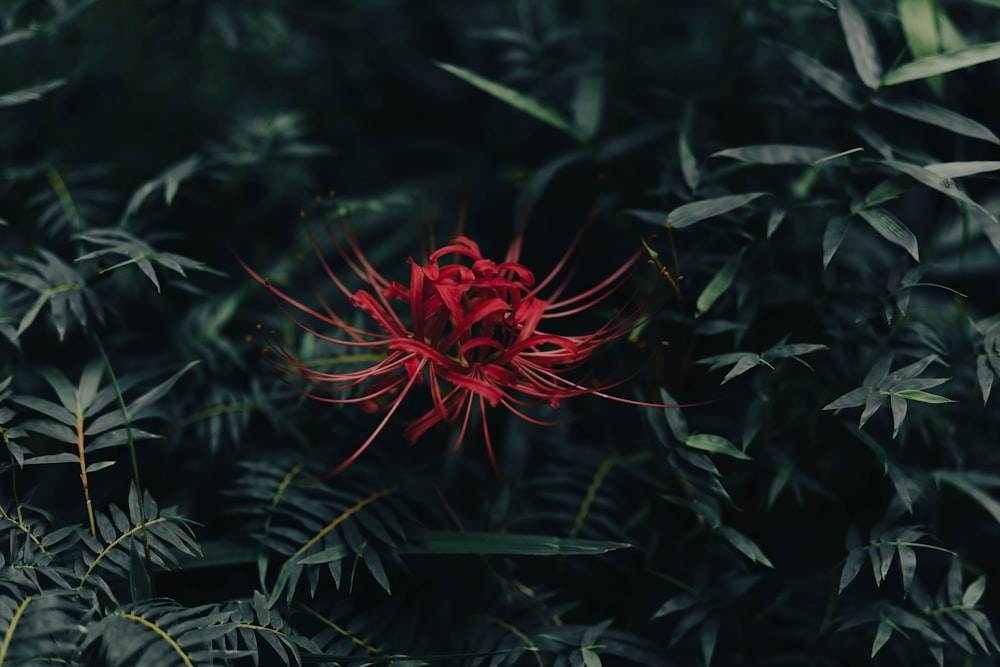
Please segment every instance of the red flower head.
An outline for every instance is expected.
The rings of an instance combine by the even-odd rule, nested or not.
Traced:
[[[331,268],[310,231],[309,239],[328,277],[348,299],[351,306],[364,312],[374,324],[369,329],[359,328],[338,315],[314,289],[318,309],[294,299],[238,259],[243,267],[274,295],[285,315],[303,330],[321,340],[341,346],[366,349],[379,360],[364,370],[331,373],[306,366],[279,342],[272,340],[267,360],[303,394],[320,401],[339,404],[356,403],[368,411],[386,413],[377,427],[352,455],[323,477],[334,476],[355,461],[373,442],[415,386],[430,395],[431,409],[406,425],[404,435],[411,444],[437,423],[461,424],[453,450],[457,450],[466,434],[473,409],[478,404],[489,460],[499,477],[487,423],[487,408],[501,407],[534,424],[552,424],[524,414],[522,408],[543,404],[558,406],[563,399],[588,394],[639,405],[651,405],[607,395],[604,391],[626,380],[595,387],[583,386],[578,376],[595,352],[612,341],[632,333],[641,318],[641,305],[617,315],[593,332],[580,335],[560,335],[545,332],[546,321],[585,312],[615,292],[639,262],[641,249],[602,282],[574,296],[563,296],[568,280],[557,282],[578,243],[576,239],[550,273],[541,282],[519,260],[523,236],[515,238],[502,263],[487,259],[473,240],[460,235],[434,251],[423,265],[410,258],[409,284],[388,281],[367,261],[351,228],[342,224],[347,247],[329,234],[345,263],[368,287],[352,292]],[[294,379],[305,381],[309,392],[294,383]]]

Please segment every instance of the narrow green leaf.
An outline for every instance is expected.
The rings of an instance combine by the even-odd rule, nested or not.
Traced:
[[[720,296],[724,294],[732,284],[740,262],[745,251],[745,247],[737,254],[729,259],[721,269],[703,289],[696,302],[696,310],[698,315],[707,312]]]
[[[691,149],[688,137],[686,132],[681,132],[678,136],[678,146],[679,160],[682,174],[686,184],[692,192],[697,190],[700,183],[700,171],[697,159]]]
[[[97,462],[87,465],[86,469],[87,473],[96,472],[113,466],[117,462],[114,460],[103,461]]]
[[[849,226],[849,220],[839,217],[835,217],[828,221],[823,237],[823,265],[825,271],[845,237]]]
[[[855,86],[840,74],[822,64],[809,56],[790,48],[785,48],[784,54],[791,64],[803,74],[843,104],[851,108],[856,109],[861,106],[862,100]]]
[[[914,58],[918,58],[939,52],[942,45],[937,27],[937,19],[934,0],[897,0],[897,13],[910,50]]]
[[[717,529],[718,533],[738,550],[754,563],[759,563],[769,568],[773,569],[773,565],[760,549],[756,543],[746,536],[735,530],[724,526]]]
[[[896,394],[890,395],[890,405],[893,422],[893,439],[897,436],[899,429],[905,418],[907,410],[907,402]]]
[[[168,392],[185,373],[201,361],[197,360],[188,363],[181,369],[155,387],[133,401],[128,406],[129,419],[136,419],[142,416],[142,413],[154,404]]]
[[[984,593],[986,588],[986,576],[980,576],[967,587],[962,597],[962,605],[968,607],[975,606]]]
[[[597,554],[630,547],[629,543],[596,540],[563,538],[551,536],[506,533],[460,532],[440,531],[424,533],[407,545],[400,548],[398,553],[509,555],[527,555],[542,556],[565,555],[584,555]]]
[[[602,662],[598,654],[588,647],[585,646],[580,648],[580,652],[583,663],[583,667],[602,667]]]
[[[828,157],[834,152],[828,149],[809,146],[774,144],[767,144],[763,145],[755,145],[726,149],[713,153],[711,157],[727,157],[745,162],[767,165],[809,165]]]
[[[873,390],[867,387],[859,387],[844,394],[822,408],[824,410],[838,410],[848,408],[857,407],[866,403],[868,396]]]
[[[961,491],[980,504],[999,524],[1000,522],[1000,503],[995,500],[975,484],[964,474],[960,472],[940,471],[932,472],[932,477],[938,482],[944,482],[952,486]]]
[[[932,171],[921,166],[896,160],[885,160],[881,163],[910,176],[927,186],[947,196],[974,207],[984,213],[994,222],[998,222],[996,216],[990,211],[973,200],[955,186],[950,179],[943,179]]]
[[[871,657],[874,658],[891,636],[893,629],[885,617],[880,621],[872,646],[871,653]]]
[[[893,395],[908,400],[912,400],[925,403],[937,404],[957,402],[952,399],[942,396],[918,390],[901,390],[893,393]]]
[[[726,374],[720,384],[724,384],[734,378],[743,374],[751,369],[766,363],[759,355],[747,354],[739,359]]]
[[[908,180],[901,176],[897,176],[886,179],[873,188],[864,199],[864,208],[872,208],[886,202],[897,198],[909,190],[911,186],[908,184]]]
[[[743,460],[751,460],[751,457],[746,454],[735,446],[732,442],[720,436],[711,434],[693,434],[682,442],[687,446],[696,449],[713,453],[720,454]]]
[[[899,558],[904,596],[907,596],[913,581],[916,569],[917,559],[916,553],[914,549],[905,545],[898,545],[897,548]]]
[[[706,667],[710,667],[716,644],[720,623],[720,617],[717,613],[708,618],[702,623],[701,630],[701,643],[703,662]]]
[[[882,67],[877,53],[876,46],[868,25],[861,13],[851,0],[840,0],[839,4],[838,15],[857,74],[864,84],[873,89],[879,87],[882,76]]]
[[[575,125],[583,135],[589,138],[594,136],[598,131],[603,113],[605,84],[604,78],[600,73],[582,76],[578,81],[575,95],[572,102]]]
[[[567,120],[558,112],[538,102],[529,96],[485,78],[466,69],[443,62],[434,62],[437,66],[514,107],[533,116],[537,119],[568,134],[582,144],[587,144],[587,136],[582,131]]]
[[[24,465],[35,465],[61,463],[72,463],[79,464],[79,456],[74,454],[66,453],[57,453],[59,454],[42,455],[24,459]]]
[[[152,598],[152,587],[149,573],[146,567],[145,559],[142,557],[138,540],[132,539],[130,543],[129,574],[129,586],[132,603],[143,601]]]
[[[928,164],[925,168],[944,179],[965,177],[1000,170],[1000,161],[965,161],[961,162],[956,162]]]
[[[984,406],[988,401],[994,380],[994,374],[988,363],[986,355],[981,355],[977,357],[977,379],[980,386]]]
[[[883,80],[884,85],[889,86],[927,78],[937,75],[1000,59],[1000,42],[990,42],[950,51],[942,54],[926,56],[900,66],[886,74]]]
[[[688,203],[673,210],[667,215],[666,225],[679,229],[684,228],[706,219],[724,214],[744,206],[757,198],[768,194],[762,191],[742,194],[721,196],[715,198]]]
[[[916,236],[903,223],[890,212],[881,208],[862,209],[857,212],[873,229],[887,240],[905,249],[915,260],[919,262],[919,254]]]
[[[57,79],[55,80],[38,84],[0,95],[0,107],[13,106],[39,100],[47,93],[68,83],[67,79]]]
[[[978,122],[948,109],[922,100],[905,98],[899,96],[882,93],[873,100],[873,106],[901,115],[962,135],[1000,145],[1000,139],[990,129]]]

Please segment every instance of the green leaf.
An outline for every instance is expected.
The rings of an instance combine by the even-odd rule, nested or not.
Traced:
[[[878,88],[882,77],[882,68],[874,40],[867,23],[861,13],[855,6],[852,0],[840,0],[839,5],[838,15],[855,68],[862,82],[870,88]]]
[[[883,79],[883,84],[889,86],[927,78],[937,75],[1000,59],[1000,42],[989,42],[949,51],[943,54],[926,56],[902,65],[887,73]]]
[[[753,192],[742,194],[721,196],[715,198],[688,203],[673,210],[666,215],[666,224],[677,229],[684,228],[706,219],[724,214],[744,206],[750,202],[769,193],[763,192]]]
[[[881,208],[862,209],[857,212],[872,228],[887,240],[905,249],[915,260],[919,262],[919,252],[916,237],[903,223],[890,212]]]
[[[888,620],[883,617],[878,626],[875,637],[873,642],[870,656],[874,658],[875,656],[885,644],[891,636],[893,630]]]
[[[726,455],[735,458],[743,460],[751,460],[751,457],[746,454],[735,446],[732,442],[720,436],[711,434],[694,434],[682,441],[687,446],[696,449],[713,453]]]
[[[846,106],[856,109],[861,106],[862,100],[855,86],[840,74],[822,64],[809,56],[790,48],[785,48],[784,54],[791,64],[804,75]]]
[[[809,146],[774,144],[765,144],[726,149],[713,153],[711,157],[727,157],[746,162],[768,165],[810,165],[828,157],[834,152],[828,149]]]
[[[140,552],[139,540],[131,538],[130,543],[129,574],[129,586],[132,603],[138,602],[152,598],[152,587],[149,573],[146,567],[146,563]]]
[[[961,472],[941,471],[935,471],[931,476],[937,483],[944,482],[961,491],[980,504],[996,521],[1000,524],[1000,504],[981,489],[971,480],[969,476]]]
[[[757,545],[751,539],[734,529],[723,526],[717,529],[719,534],[750,560],[755,563],[759,563],[769,568],[773,569],[773,565]]]
[[[1000,170],[1000,161],[964,161],[960,162],[954,162],[929,164],[924,167],[939,176],[943,179],[958,178],[969,176]]]
[[[87,465],[86,469],[87,473],[96,472],[113,466],[117,462],[114,460],[103,461],[97,462]]]
[[[882,93],[872,101],[876,107],[926,123],[938,127],[945,129],[953,133],[978,139],[995,144],[1000,144],[1000,139],[990,129],[978,122],[948,109],[917,99],[911,99]]]
[[[525,534],[502,533],[437,531],[423,533],[408,544],[399,549],[399,553],[440,554],[519,555],[547,556],[560,555],[588,555],[604,553],[619,549],[632,547],[629,543]]]
[[[917,558],[915,550],[910,546],[899,544],[897,548],[899,559],[904,596],[908,595],[916,570]]]
[[[443,62],[434,62],[437,66],[514,107],[531,115],[537,119],[568,134],[582,144],[587,144],[587,135],[567,120],[558,112],[538,102],[529,96],[485,78],[466,69]]]
[[[836,217],[829,220],[826,226],[823,237],[823,265],[825,271],[845,237],[849,226],[849,220],[840,217]]]
[[[986,588],[986,576],[980,576],[967,587],[962,597],[962,605],[968,607],[975,606],[984,593]]]
[[[729,259],[702,291],[697,300],[696,305],[697,314],[701,315],[709,310],[716,300],[726,292],[732,284],[740,262],[745,251],[745,247],[737,254]]]
[[[901,390],[892,393],[894,395],[907,400],[912,400],[924,403],[939,404],[957,402],[952,399],[942,396],[918,390]]]
[[[589,74],[578,79],[576,91],[572,104],[575,124],[586,138],[593,137],[598,131],[602,117],[604,102],[605,81],[603,76],[599,74]]]
[[[14,106],[40,100],[47,93],[68,83],[67,79],[56,79],[51,81],[31,86],[4,94],[0,94],[0,107]]]
[[[908,175],[929,187],[956,200],[974,207],[984,213],[994,222],[998,222],[996,216],[990,211],[973,200],[955,186],[950,179],[943,179],[932,171],[922,166],[896,160],[883,160],[882,163],[900,172]]]
[[[697,159],[691,149],[686,131],[678,134],[678,151],[681,170],[685,182],[691,191],[696,191],[700,183],[700,171]]]

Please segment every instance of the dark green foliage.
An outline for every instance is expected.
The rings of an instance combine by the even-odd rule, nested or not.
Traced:
[[[1000,549],[1000,430],[994,386],[1000,373],[1000,97],[1000,7],[995,0],[545,1],[337,2],[104,0],[0,1],[0,441],[0,665],[429,665],[583,667],[606,665],[998,665],[996,555]],[[522,263],[544,277],[580,233],[566,294],[598,284],[640,248],[646,261],[613,298],[558,322],[560,332],[594,331],[620,308],[642,303],[645,315],[633,333],[608,346],[586,384],[628,379],[609,392],[623,399],[684,407],[643,407],[587,397],[530,413],[557,425],[540,427],[495,408],[487,415],[503,481],[491,472],[476,416],[454,457],[455,428],[432,428],[411,447],[394,419],[351,468],[323,481],[380,423],[356,405],[326,405],[286,385],[260,357],[261,346],[280,344],[309,365],[358,369],[364,354],[308,336],[241,268],[234,255],[304,304],[321,297],[351,325],[372,325],[329,281],[302,228],[306,224],[350,290],[360,287],[321,229],[339,218],[349,219],[368,260],[391,280],[405,280],[429,230],[440,244],[460,229],[497,260],[524,224]],[[413,420],[431,405],[418,398],[396,416]]]

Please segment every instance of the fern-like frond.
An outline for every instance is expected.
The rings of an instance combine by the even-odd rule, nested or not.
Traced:
[[[83,613],[77,598],[66,592],[29,592],[31,587],[25,578],[16,576],[12,567],[0,565],[0,665],[32,663],[65,663],[76,653],[81,636],[79,623]]]
[[[131,667],[139,665],[146,667],[192,667],[209,664],[218,657],[236,658],[246,656],[248,652],[227,650],[222,645],[222,638],[233,632],[235,625],[231,620],[231,612],[220,610],[217,605],[206,605],[187,609],[173,601],[158,599],[126,606],[115,610],[88,628],[86,641],[83,646],[89,664],[104,667]]]
[[[177,515],[174,507],[160,509],[151,495],[146,492],[141,510],[134,490],[130,495],[128,515],[116,506],[110,506],[108,514],[96,512],[97,537],[83,532],[82,539],[85,547],[74,569],[77,579],[77,588],[97,587],[114,599],[113,589],[105,577],[113,581],[127,581],[132,570],[131,553],[134,542],[138,550],[148,555],[148,562],[163,569],[175,567],[181,554],[200,557],[201,552],[187,519]]]

